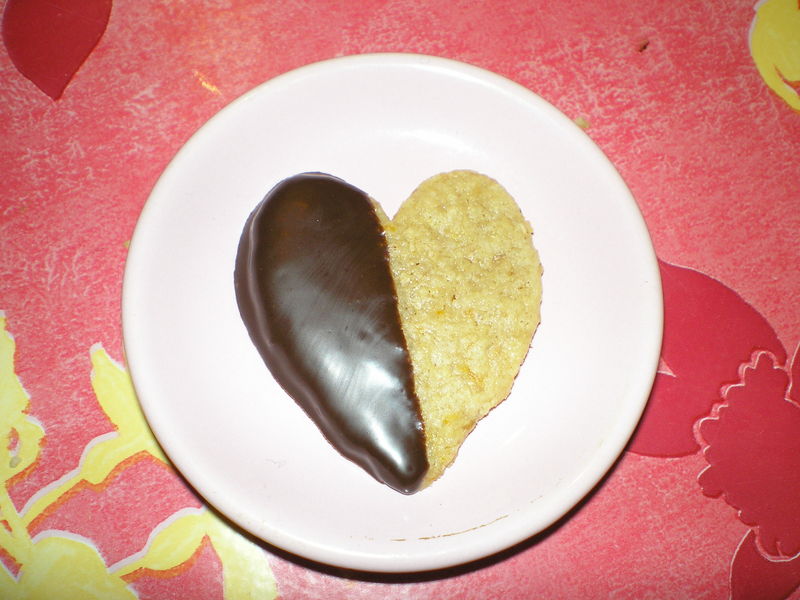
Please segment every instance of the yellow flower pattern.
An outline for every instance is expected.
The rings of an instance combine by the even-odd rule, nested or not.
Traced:
[[[751,26],[750,45],[751,53],[761,76],[772,90],[795,110],[800,111],[800,3],[796,0],[763,0],[755,6],[756,16]]]
[[[20,567],[16,575],[0,564],[0,596],[5,599],[76,598],[106,600],[135,600],[138,596],[127,581],[139,570],[167,573],[186,563],[196,554],[205,540],[210,542],[221,563],[224,597],[237,600],[277,598],[276,585],[264,550],[239,533],[208,508],[179,510],[153,531],[144,549],[109,567],[92,541],[64,532],[47,532],[31,538],[30,525],[79,484],[101,484],[128,459],[143,452],[164,463],[168,462],[149,429],[139,406],[129,375],[97,344],[91,349],[92,387],[101,408],[115,426],[115,432],[97,438],[86,448],[78,468],[52,488],[37,496],[22,513],[18,512],[8,492],[11,480],[20,476],[35,463],[46,432],[27,412],[29,398],[14,370],[15,341],[6,328],[6,318],[0,312],[0,432],[5,432],[6,442],[0,450],[0,550]]]

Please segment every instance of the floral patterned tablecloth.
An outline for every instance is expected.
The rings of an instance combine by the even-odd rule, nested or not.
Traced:
[[[723,598],[776,600],[800,597],[800,59],[800,4],[795,0],[654,2],[399,0],[265,2],[261,0],[7,0],[3,4],[0,86],[0,436],[0,597],[5,598],[191,599],[298,598]],[[128,244],[139,214],[159,174],[188,137],[220,109],[253,86],[301,65],[342,55],[387,51],[422,53],[461,60],[507,76],[541,95],[580,125],[616,165],[642,210],[660,260],[666,310],[662,361],[647,410],[630,446],[602,484],[561,522],[519,546],[477,563],[431,574],[387,575],[354,573],[309,563],[254,540],[207,507],[172,467],[147,428],[126,370],[120,324],[122,278]]]

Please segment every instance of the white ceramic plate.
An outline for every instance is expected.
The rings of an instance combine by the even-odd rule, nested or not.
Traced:
[[[497,75],[453,61],[413,55],[381,54],[346,57],[307,66],[268,81],[232,103],[201,128],[176,156],[158,182],[141,215],[130,250],[124,279],[123,318],[126,354],[139,398],[156,436],[175,465],[209,502],[245,529],[276,546],[316,561],[355,569],[392,572],[428,570],[460,564],[504,550],[553,524],[591,490],[620,455],[641,414],[657,367],[662,330],[662,303],[658,268],[648,233],[633,198],[612,165],[576,125],[532,92]],[[455,463],[437,483],[413,496],[404,496],[377,482],[330,447],[309,419],[274,382],[249,339],[235,303],[232,273],[240,231],[250,211],[277,181],[303,171],[325,171],[343,178],[377,198],[391,215],[422,179],[457,167],[474,169],[498,179],[513,195],[532,224],[545,271],[542,322],[510,397],[477,426]]]

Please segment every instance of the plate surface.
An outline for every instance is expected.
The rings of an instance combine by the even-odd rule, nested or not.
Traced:
[[[649,235],[633,198],[610,162],[577,126],[537,95],[502,77],[462,63],[415,55],[380,54],[346,57],[307,66],[265,82],[223,109],[194,135],[164,171],[142,213],[129,252],[123,291],[123,320],[126,355],[137,393],[152,429],[174,464],[207,500],[244,529],[278,547],[316,561],[354,569],[392,572],[429,570],[463,563],[499,552],[553,524],[593,488],[623,450],[647,400],[657,365],[661,341],[662,305],[658,268]],[[274,382],[248,337],[236,307],[232,274],[239,237],[247,215],[276,182],[302,171],[323,171],[339,176],[377,198],[390,216],[421,181],[439,171],[471,168],[496,178],[517,200],[534,229],[534,240],[544,266],[542,321],[510,397],[478,425],[445,475],[428,489],[408,497],[379,484],[328,445],[313,424]]]

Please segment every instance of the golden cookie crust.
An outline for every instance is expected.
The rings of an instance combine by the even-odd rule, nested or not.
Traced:
[[[424,423],[429,467],[426,485],[437,479],[454,460],[463,441],[481,418],[508,396],[540,320],[542,268],[532,241],[532,230],[512,196],[495,180],[473,171],[461,170],[436,175],[420,184],[389,223],[382,214],[403,329],[413,365],[416,390]]]

